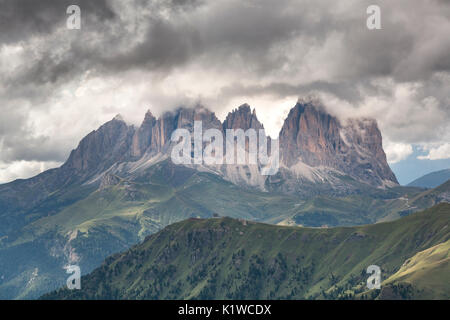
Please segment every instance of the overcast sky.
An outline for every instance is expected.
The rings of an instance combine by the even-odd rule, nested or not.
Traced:
[[[289,109],[293,107],[298,98],[312,94],[320,97],[330,113],[340,117],[365,116],[376,118],[383,135],[385,149],[390,163],[403,184],[425,172],[450,166],[450,0],[370,0],[323,1],[319,0],[161,0],[157,1],[61,0],[0,0],[0,182],[29,177],[51,167],[60,165],[83,136],[120,113],[128,122],[139,124],[148,108],[157,116],[180,105],[191,105],[198,102],[215,111],[221,120],[233,108],[244,103],[249,103],[272,136],[276,136]],[[366,27],[367,7],[373,3],[381,7],[381,30],[370,30]],[[69,30],[66,25],[67,16],[66,9],[72,3],[81,7],[81,30]]]

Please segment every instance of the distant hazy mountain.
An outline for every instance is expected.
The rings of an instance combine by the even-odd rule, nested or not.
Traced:
[[[425,188],[434,188],[440,185],[449,180],[450,180],[450,169],[446,169],[427,174],[415,180],[408,184],[408,186],[418,187]]]
[[[441,204],[423,212],[417,213],[393,222],[349,228],[316,229],[296,227],[280,227],[228,218],[212,219],[192,219],[174,224],[149,237],[142,243],[125,252],[109,257],[102,266],[81,279],[82,290],[63,289],[43,296],[44,299],[346,299],[354,298],[437,299],[450,299],[449,249],[450,231],[448,227],[450,211],[450,204]],[[375,264],[382,269],[382,290],[367,291],[366,282],[368,276],[365,272],[368,266]]]

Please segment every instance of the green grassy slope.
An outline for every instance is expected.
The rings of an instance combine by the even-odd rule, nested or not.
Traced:
[[[413,209],[417,208],[430,207],[441,201],[450,202],[450,180],[443,184],[433,189],[425,191],[417,195],[411,199],[411,208]]]
[[[382,299],[450,299],[450,292],[449,288],[450,280],[450,240],[434,246],[418,253],[411,258],[406,260],[398,271],[383,282],[383,288],[378,297]]]
[[[212,219],[191,219],[170,225],[161,231],[146,238],[144,242],[123,253],[110,256],[102,266],[82,278],[82,290],[62,289],[44,296],[45,299],[191,299],[198,298],[213,299],[328,299],[361,297],[366,298],[376,297],[379,292],[365,294],[366,268],[374,263],[382,268],[382,278],[386,279],[402,271],[401,267],[406,260],[415,261],[414,255],[440,244],[447,246],[450,236],[450,204],[440,204],[432,208],[396,221],[356,227],[344,227],[325,229],[275,226],[228,218]],[[450,291],[450,282],[445,283],[438,293],[438,299],[447,296]],[[441,264],[433,271],[448,274],[448,265]],[[441,249],[431,249],[433,253],[423,254],[429,257],[440,253]],[[421,281],[426,282],[427,278],[423,276]]]

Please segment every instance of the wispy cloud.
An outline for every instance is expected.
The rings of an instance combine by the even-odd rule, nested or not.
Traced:
[[[428,150],[428,154],[423,156],[418,156],[417,158],[422,160],[426,159],[431,160],[450,159],[450,143],[446,143],[439,146]]]

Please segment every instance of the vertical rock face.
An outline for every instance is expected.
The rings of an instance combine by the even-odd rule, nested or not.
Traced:
[[[265,190],[264,186],[266,177],[261,175],[259,164],[246,163],[248,164],[225,165],[221,169],[222,175],[228,180],[238,185],[250,186]],[[258,142],[259,130],[264,128],[257,118],[255,108],[252,113],[250,106],[248,104],[244,104],[228,113],[228,114],[222,125],[224,135],[228,135],[227,130],[235,130],[242,129],[245,133],[248,129],[252,129],[256,131],[256,147],[259,148],[261,140]],[[240,153],[238,144],[236,142],[232,150],[227,149],[228,145],[224,140],[224,151],[227,156],[234,153],[235,161],[237,161],[237,154]],[[251,137],[245,137],[245,143],[244,147],[245,157],[249,162],[251,152],[250,143]],[[270,136],[269,139],[269,146],[268,151],[270,154]]]
[[[349,168],[349,172],[353,173],[362,180],[382,184],[383,181],[388,183],[390,182],[398,184],[396,177],[388,165],[386,155],[382,146],[382,136],[375,119],[348,119],[342,128],[341,133],[344,138],[346,146],[344,152],[341,156],[342,162],[344,167]]]
[[[173,112],[165,112],[154,124],[151,136],[151,152],[167,152],[170,143],[172,132],[177,129],[186,129],[193,133],[194,127],[194,121],[201,121],[202,125],[203,131],[211,128],[215,128],[221,131],[223,126],[214,113],[202,107],[199,107],[194,109],[180,108]]]
[[[75,174],[79,174],[85,176],[99,170],[103,170],[115,163],[122,161],[127,160],[127,156],[132,140],[134,133],[134,129],[127,124],[118,116],[101,126],[98,130],[94,130],[84,138],[81,141],[76,149],[72,151],[67,162],[63,165],[64,169],[71,169],[75,171]]]
[[[199,106],[198,108],[192,109],[182,108],[177,111],[176,116],[177,121],[176,128],[182,128],[187,129],[192,132],[194,124],[194,121],[201,121],[203,130],[208,130],[206,129],[214,128],[220,130],[222,129],[222,125],[214,113],[203,107]]]
[[[139,128],[135,133],[133,137],[131,149],[131,155],[134,157],[138,157],[142,156],[150,145],[151,145],[153,129],[156,123],[156,119],[149,110],[147,111],[144,120]]]
[[[250,128],[257,130],[263,129],[263,125],[257,120],[255,108],[252,113],[249,104],[244,104],[239,107],[228,114],[223,124],[223,130],[230,129],[243,129],[244,131]]]
[[[289,167],[298,162],[301,161],[311,166],[329,166],[333,167],[336,163],[335,154],[340,152],[343,147],[342,141],[339,132],[339,124],[337,119],[326,113],[319,107],[317,107],[310,103],[303,104],[299,102],[289,113],[280,132],[280,149],[282,162]]]
[[[387,163],[386,156],[383,150],[381,134],[375,120],[369,119],[349,119],[343,125],[338,119],[327,113],[322,106],[312,102],[299,102],[289,113],[280,132],[280,148],[281,162],[288,168],[300,162],[312,167],[324,166],[336,169],[357,179],[378,186],[389,182],[394,184],[398,183]]]

